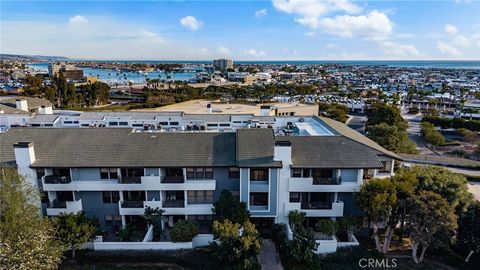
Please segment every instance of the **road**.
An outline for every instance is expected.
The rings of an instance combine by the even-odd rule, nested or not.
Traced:
[[[408,126],[407,131],[409,138],[414,142],[415,142],[420,155],[439,155],[428,148],[427,147],[420,133],[421,130],[420,125],[422,117],[421,114],[416,114],[414,115],[410,114],[409,115],[407,110],[402,110],[401,113],[403,118],[408,122]]]

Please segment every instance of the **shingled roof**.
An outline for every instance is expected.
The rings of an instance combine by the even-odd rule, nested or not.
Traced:
[[[31,167],[151,167],[224,166],[236,166],[235,133],[147,133],[133,132],[129,129],[111,129],[105,128],[93,129],[65,128],[60,129],[52,128],[14,128],[0,135],[0,163],[7,164],[15,161],[13,144],[22,141],[32,142],[35,150],[36,160]]]
[[[274,154],[274,147],[275,139],[272,129],[238,129],[236,133],[237,135],[237,165],[240,167],[281,167],[281,162],[273,160]]]
[[[377,156],[376,151],[362,144],[342,136],[277,136],[276,141],[290,141],[292,144],[292,168],[381,168],[382,164]]]

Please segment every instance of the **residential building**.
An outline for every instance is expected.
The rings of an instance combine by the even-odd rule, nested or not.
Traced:
[[[54,77],[58,76],[59,72],[62,72],[65,77],[67,80],[78,81],[82,81],[86,78],[84,78],[83,70],[78,68],[73,64],[70,64],[62,62],[57,62],[59,63],[50,63],[48,66],[48,72],[50,77]]]
[[[217,60],[213,60],[213,65],[216,70],[219,70],[224,72],[228,70],[229,69],[233,69],[233,60],[231,59],[215,59]]]
[[[20,174],[45,194],[41,202],[43,214],[50,216],[71,212],[85,211],[88,216],[97,217],[102,230],[117,232],[119,228],[128,224],[142,224],[144,209],[148,206],[165,210],[166,220],[162,226],[172,226],[177,220],[190,219],[198,221],[202,231],[208,231],[212,218],[212,206],[224,189],[231,191],[233,195],[246,204],[259,231],[268,231],[272,223],[287,223],[289,211],[300,210],[307,213],[307,221],[311,226],[320,218],[337,218],[348,215],[355,216],[364,215],[354,205],[353,194],[358,191],[363,183],[373,177],[387,177],[392,175],[395,161],[400,159],[397,155],[384,149],[372,141],[333,119],[315,117],[269,117],[271,123],[248,128],[242,125],[226,130],[219,126],[206,130],[141,131],[129,128],[13,128],[0,135],[0,166],[16,166]],[[212,115],[199,115],[189,120],[206,119]],[[227,121],[231,116],[222,116],[218,121]]]

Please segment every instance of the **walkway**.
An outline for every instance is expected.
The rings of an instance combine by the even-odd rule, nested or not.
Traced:
[[[258,260],[261,265],[261,269],[264,270],[283,270],[278,253],[277,253],[275,245],[270,239],[264,239],[263,242],[262,248],[259,255],[258,256]]]

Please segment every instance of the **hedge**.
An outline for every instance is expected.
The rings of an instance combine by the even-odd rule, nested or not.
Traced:
[[[468,120],[461,118],[445,118],[434,116],[425,116],[422,118],[422,122],[427,122],[431,123],[436,126],[440,126],[442,129],[455,128],[455,129],[464,128],[473,131],[480,131],[480,120]]]

